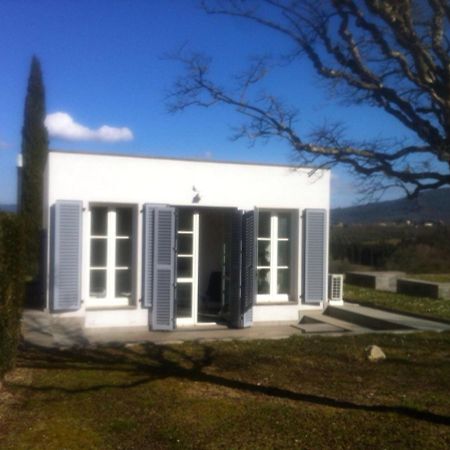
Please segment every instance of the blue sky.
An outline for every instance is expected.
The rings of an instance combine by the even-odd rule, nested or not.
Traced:
[[[181,67],[165,57],[182,46],[211,55],[214,61],[214,72],[223,82],[235,73],[245,68],[247,57],[275,51],[286,46],[285,40],[248,23],[227,18],[208,16],[199,9],[196,0],[77,0],[1,0],[0,5],[0,59],[2,66],[0,73],[0,203],[14,203],[16,195],[15,160],[20,149],[24,99],[31,56],[35,53],[41,61],[47,97],[47,112],[52,118],[54,127],[66,126],[71,139],[51,137],[51,148],[190,157],[284,163],[292,160],[291,150],[284,142],[275,141],[250,147],[246,141],[231,142],[231,126],[240,124],[240,117],[223,106],[208,110],[192,108],[180,114],[168,114],[164,96],[181,71]],[[306,132],[313,124],[345,117],[351,136],[362,138],[382,131],[383,136],[394,136],[404,132],[399,125],[376,109],[342,107],[328,97],[313,73],[309,64],[306,62],[275,72],[270,81],[279,95],[293,102],[300,110],[300,129]],[[351,178],[340,169],[333,174],[333,206],[350,205],[355,199]],[[380,126],[370,135],[374,123]],[[100,130],[103,125],[112,128]]]

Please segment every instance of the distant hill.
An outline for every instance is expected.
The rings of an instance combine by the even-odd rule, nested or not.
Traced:
[[[0,211],[7,212],[16,212],[17,206],[14,204],[0,204]]]
[[[331,212],[331,223],[336,224],[340,223],[347,224],[370,224],[384,222],[395,222],[409,220],[420,223],[427,221],[443,221],[450,224],[450,188],[446,188],[425,192],[419,195],[417,199],[411,200],[405,198],[391,201],[386,201],[351,207],[333,209]]]

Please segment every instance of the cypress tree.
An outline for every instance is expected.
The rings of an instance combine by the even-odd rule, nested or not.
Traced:
[[[43,174],[48,152],[48,134],[44,122],[46,113],[45,102],[45,90],[42,77],[41,65],[37,57],[33,56],[31,64],[24,110],[24,119],[22,131],[22,165],[20,203],[19,207],[23,218],[24,227],[25,261],[26,272],[30,276],[38,275],[41,241],[43,186]]]

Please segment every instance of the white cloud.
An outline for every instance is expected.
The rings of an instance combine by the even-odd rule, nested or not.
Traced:
[[[48,114],[45,120],[45,124],[51,137],[76,141],[98,141],[109,142],[128,141],[133,139],[133,133],[128,127],[113,127],[106,125],[104,125],[96,129],[91,129],[74,121],[74,119],[68,114],[64,112],[56,112],[51,114]]]
[[[11,146],[7,143],[8,142],[2,140],[1,138],[0,140],[0,150],[7,149]]]

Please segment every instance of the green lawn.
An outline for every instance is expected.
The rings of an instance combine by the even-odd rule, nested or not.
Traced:
[[[417,297],[382,291],[345,284],[344,291],[344,299],[354,301],[364,305],[372,306],[396,310],[432,318],[450,320],[450,300],[434,299],[423,297]]]
[[[450,283],[450,274],[410,274],[406,277],[422,280],[434,282]]]
[[[293,337],[285,340],[269,341],[194,343],[164,347],[148,345],[131,348],[107,348],[46,351],[34,348],[21,349],[17,370],[9,377],[0,396],[0,446],[2,450],[15,449],[193,449],[270,449],[277,448],[332,449],[355,448],[367,449],[408,448],[444,449],[450,447],[450,333],[419,333],[415,334],[384,334],[339,337]],[[388,358],[378,364],[365,360],[364,350],[368,344],[380,344]]]

